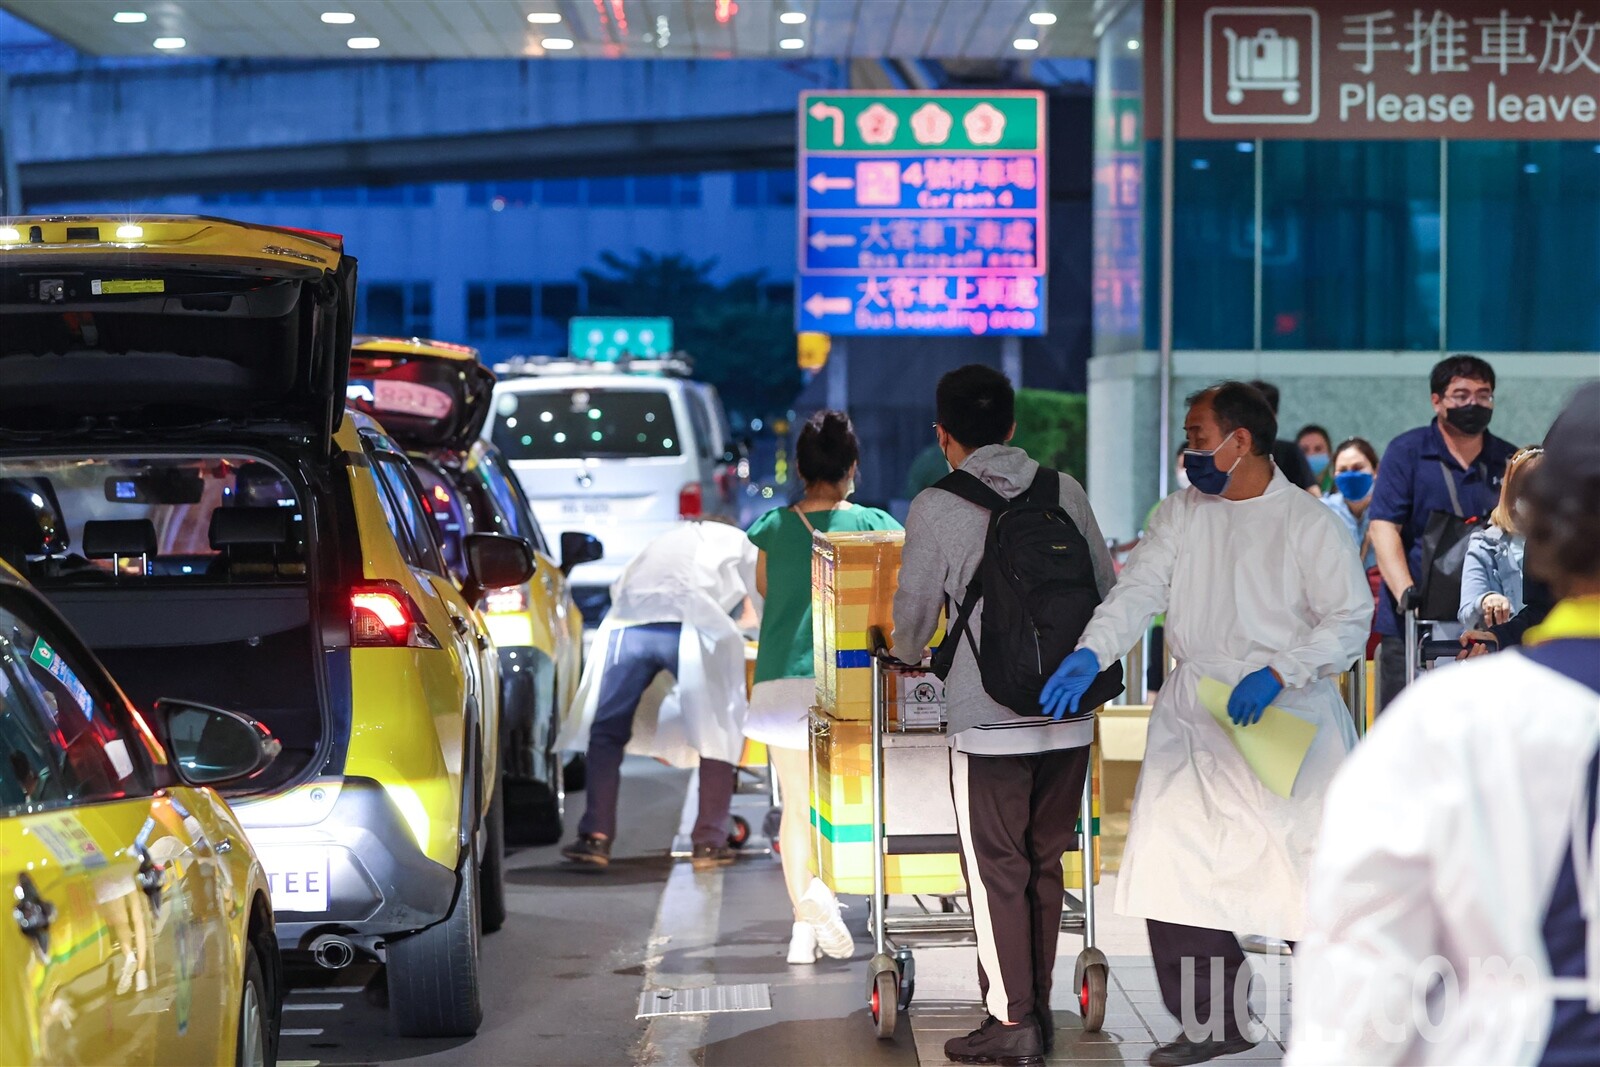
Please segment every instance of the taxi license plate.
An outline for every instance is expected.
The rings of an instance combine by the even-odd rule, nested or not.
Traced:
[[[329,909],[329,883],[331,850],[325,847],[312,846],[288,848],[258,848],[257,851],[268,877],[273,908],[277,912],[322,913]]]
[[[564,515],[584,517],[602,517],[610,515],[612,509],[610,500],[600,499],[578,499],[562,501],[562,511]]]

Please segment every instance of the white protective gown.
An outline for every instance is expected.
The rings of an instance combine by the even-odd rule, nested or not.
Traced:
[[[1165,635],[1177,663],[1154,704],[1117,887],[1116,910],[1123,915],[1292,940],[1302,934],[1307,871],[1315,845],[1325,789],[1355,740],[1353,724],[1334,681],[1364,653],[1373,608],[1370,589],[1347,531],[1334,512],[1275,472],[1263,496],[1236,502],[1189,488],[1161,502],[1143,539],[1079,641],[1105,666],[1130,649],[1155,614],[1166,610]],[[1319,726],[1290,799],[1281,798],[1264,786],[1195,695],[1198,681],[1206,675],[1231,686],[1251,672],[1270,665],[1286,683],[1274,702]]]
[[[1593,691],[1512,651],[1427,675],[1405,690],[1346,764],[1329,792],[1327,813],[1312,874],[1309,927],[1297,950],[1289,1064],[1537,1064],[1547,1042],[1552,1010],[1549,962],[1541,925],[1574,829],[1571,815],[1600,736],[1600,700]],[[1447,969],[1456,978],[1440,985],[1429,1016],[1420,1018],[1413,1008],[1414,992]]]
[[[659,703],[648,692],[640,707],[627,752],[657,758],[675,766],[695,766],[700,756],[737,764],[743,751],[743,728],[748,712],[743,635],[731,615],[747,596],[757,599],[755,573],[759,552],[739,528],[716,522],[686,522],[655,539],[626,566],[612,587],[612,607],[595,635],[571,714],[563,723],[555,746],[562,751],[585,750],[604,678],[612,634],[625,625],[682,622],[676,683]]]

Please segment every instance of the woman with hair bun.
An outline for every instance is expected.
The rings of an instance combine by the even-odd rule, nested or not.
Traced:
[[[822,954],[844,959],[854,951],[853,940],[841,920],[835,895],[807,868],[810,779],[808,714],[815,697],[811,596],[812,534],[902,529],[895,519],[881,510],[851,504],[859,458],[859,446],[847,413],[822,410],[808,419],[800,431],[794,457],[805,492],[796,504],[767,512],[749,528],[749,538],[760,549],[756,585],[765,599],[746,737],[767,744],[784,801],[779,843],[786,884],[796,913],[787,961],[798,964],[814,963]]]

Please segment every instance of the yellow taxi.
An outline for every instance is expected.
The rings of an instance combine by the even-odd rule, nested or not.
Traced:
[[[95,658],[54,610],[0,562],[0,870],[12,913],[0,934],[0,1064],[159,1063],[268,1064],[275,1058],[280,1010],[280,969],[267,878],[237,821],[213,787],[246,780],[267,768],[278,746],[264,727],[240,715],[177,701],[160,701],[151,716],[159,742]]]
[[[466,538],[464,583],[447,566],[415,471],[404,452],[372,418],[344,410],[357,268],[338,236],[178,215],[136,220],[76,216],[0,219],[0,551],[64,614],[141,709],[166,696],[237,710],[266,725],[283,747],[278,759],[228,798],[266,869],[281,949],[338,969],[364,957],[386,963],[391,1011],[402,1035],[453,1036],[474,1033],[481,1020],[477,975],[481,909],[503,893],[493,788],[498,776],[499,664],[486,621],[475,605],[486,590],[525,583],[535,564],[523,540],[491,533]]]
[[[499,654],[501,686],[501,758],[504,830],[507,839],[520,844],[547,844],[561,839],[565,793],[561,756],[554,746],[560,725],[575,696],[582,669],[583,621],[567,585],[573,567],[603,558],[602,545],[587,533],[569,532],[562,537],[558,564],[510,467],[497,447],[481,437],[496,379],[472,347],[418,338],[356,337],[347,391],[352,406],[377,416],[395,440],[408,449],[449,566],[460,581],[465,581],[465,537],[475,532],[497,532],[525,539],[533,551],[537,570],[527,583],[486,592],[480,603]],[[485,914],[491,929],[504,916]]]

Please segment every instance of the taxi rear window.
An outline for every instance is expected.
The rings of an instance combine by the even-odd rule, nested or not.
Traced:
[[[657,458],[683,455],[683,446],[667,391],[659,389],[602,388],[592,389],[573,388],[502,394],[497,397],[492,438],[509,460],[553,460],[591,458]]]
[[[243,454],[169,455],[0,457],[0,555],[37,586],[44,588],[145,582],[214,583],[305,580],[305,523],[295,486],[279,467],[263,459]]]

